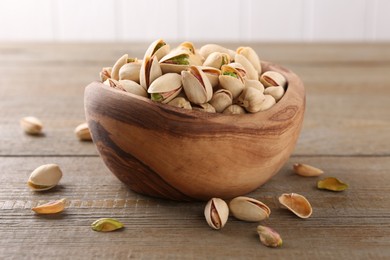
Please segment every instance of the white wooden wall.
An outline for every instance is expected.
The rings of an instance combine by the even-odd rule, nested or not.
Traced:
[[[359,41],[390,41],[390,0],[110,0],[0,0],[0,41],[150,41],[161,37],[166,40],[177,41],[187,40],[198,41]]]

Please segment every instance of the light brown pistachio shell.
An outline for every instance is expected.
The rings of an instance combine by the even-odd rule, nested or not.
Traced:
[[[293,169],[296,174],[307,177],[318,176],[323,174],[324,172],[320,169],[310,165],[306,164],[299,163],[295,163],[293,166]]]
[[[162,75],[162,71],[160,65],[156,56],[151,57],[145,57],[142,63],[140,71],[140,85],[147,90],[150,85],[154,80]]]
[[[147,57],[156,57],[158,61],[170,52],[170,46],[162,39],[157,39],[149,45],[149,46],[145,53],[144,58]]]
[[[223,114],[232,114],[230,115],[244,114],[246,113],[245,109],[238,105],[234,104],[229,106],[223,111]]]
[[[242,92],[240,96],[238,98],[238,104],[243,107],[244,107],[246,111],[253,113],[261,111],[263,102],[265,101],[265,97],[263,93],[259,90],[254,88],[245,88]]]
[[[275,100],[277,102],[282,98],[285,92],[285,91],[284,87],[280,86],[269,86],[271,87],[267,87],[264,91],[264,94],[267,95],[271,95]]]
[[[278,233],[274,230],[270,228],[265,226],[259,225],[257,228],[257,232],[259,236],[261,243],[268,247],[280,247],[282,244],[282,239]]]
[[[204,212],[205,218],[209,226],[214,229],[218,230],[224,227],[227,221],[229,214],[229,208],[225,201],[219,198],[213,198],[208,201],[208,202],[205,207]]]
[[[181,92],[182,88],[182,82],[181,77],[179,74],[173,73],[167,73],[158,78],[152,82],[152,83],[148,89],[148,93],[152,94],[151,95],[151,99],[158,102],[167,103],[177,96]]]
[[[274,105],[275,105],[276,102],[273,96],[269,95],[264,95],[264,100],[260,106],[259,112],[260,111],[265,111],[269,109]]]
[[[134,94],[140,96],[144,97],[148,97],[147,91],[139,84],[137,82],[130,80],[119,80],[119,82],[118,82],[120,85],[126,92]]]
[[[259,78],[258,72],[249,60],[244,56],[240,54],[236,54],[235,57],[235,62],[241,64],[244,68],[246,72],[246,78],[252,80],[258,80]]]
[[[62,172],[60,168],[57,164],[46,164],[40,166],[33,171],[30,176],[28,182],[29,187],[33,190],[37,191],[41,191],[50,189],[56,186],[59,182],[62,177]]]
[[[112,67],[111,76],[111,78],[115,80],[119,80],[119,72],[120,68],[128,62],[128,54],[125,54],[119,58]]]
[[[235,54],[235,51],[229,49],[219,45],[215,44],[206,44],[201,47],[199,51],[200,55],[207,59],[207,58],[211,53],[216,52],[227,53],[232,58],[234,58]]]
[[[79,124],[74,130],[74,132],[78,139],[82,141],[91,141],[92,139],[90,131],[87,123],[81,123],[83,124]]]
[[[56,201],[54,201],[37,206],[32,208],[33,211],[38,214],[54,214],[62,212],[65,208],[65,203],[66,199],[64,197],[63,199]]]
[[[184,91],[189,101],[196,104],[200,104],[207,103],[211,99],[213,94],[213,90],[210,82],[208,78],[205,73],[201,69],[201,67],[197,66],[191,66],[185,71],[181,72]]]
[[[27,116],[29,117],[25,117],[20,120],[20,125],[24,132],[31,135],[38,135],[42,133],[43,125],[41,121],[37,118],[32,116]]]
[[[303,196],[299,194],[295,193],[283,193],[279,198],[279,202],[288,209],[296,215],[301,218],[308,218],[311,216],[312,212],[312,207],[308,200]]]
[[[256,52],[250,47],[242,46],[244,47],[239,47],[236,51],[237,53],[242,55],[246,57],[251,63],[258,73],[259,75],[262,73],[262,69],[261,65],[260,60]]]
[[[233,96],[233,99],[237,98],[240,95],[244,88],[244,82],[240,73],[237,69],[233,67],[229,65],[226,65],[222,66],[221,70],[221,74],[219,77],[219,82],[221,87],[231,92]]]
[[[229,206],[230,211],[235,218],[245,221],[253,222],[257,222],[268,218],[271,213],[270,208],[265,204],[255,199],[247,197],[242,196],[234,198],[230,201]]]
[[[191,104],[190,103],[186,98],[182,97],[176,97],[169,102],[167,104],[172,106],[181,108],[191,110],[192,108]]]
[[[232,105],[233,99],[231,92],[225,89],[221,89],[217,91],[216,91],[212,97],[212,98],[209,103],[215,108],[216,112],[221,113],[229,106]]]
[[[205,104],[195,104],[192,108],[194,109],[192,110],[197,110],[206,112],[211,113],[216,113],[216,111],[214,107],[208,103],[203,103]]]
[[[112,67],[103,67],[100,73],[99,74],[101,81],[102,82],[106,81],[109,78],[111,78],[111,75]]]
[[[263,84],[265,88],[272,86],[280,86],[285,87],[285,86],[287,82],[286,78],[280,73],[275,71],[266,71],[268,72],[264,72],[260,77],[260,80],[262,84]]]
[[[245,88],[250,87],[256,88],[257,89],[261,91],[262,92],[264,92],[264,88],[265,89],[262,83],[258,80],[252,80],[246,79],[244,80]]]
[[[211,67],[200,66],[201,70],[205,73],[209,80],[213,88],[217,86],[219,83],[219,77],[221,73],[222,72],[218,69]]]
[[[181,73],[181,71],[188,69],[190,65],[198,66],[202,65],[202,63],[200,59],[195,55],[189,51],[185,49],[175,49],[169,53],[160,60],[160,65],[163,73]]]
[[[130,80],[134,81],[138,83],[140,82],[140,72],[142,63],[138,62],[134,62],[128,63],[122,66],[119,71],[119,79],[122,80]]]
[[[330,177],[326,178],[317,182],[317,188],[322,189],[333,191],[343,191],[347,189],[348,188],[348,184],[345,183],[334,177]]]
[[[207,57],[203,64],[203,66],[212,67],[218,69],[219,69],[224,65],[229,64],[231,59],[229,55],[227,53],[213,52]]]

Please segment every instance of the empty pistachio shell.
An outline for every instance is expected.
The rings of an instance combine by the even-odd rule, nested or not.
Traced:
[[[30,188],[36,191],[41,191],[50,189],[57,185],[60,180],[62,177],[62,172],[58,165],[54,164],[45,164],[47,165],[42,165],[35,169],[31,174],[29,178],[28,184]]]
[[[57,201],[53,201],[45,204],[40,205],[36,207],[33,207],[32,210],[38,214],[55,214],[63,211],[65,207],[65,203],[66,199],[64,198],[62,199]]]
[[[246,113],[245,109],[238,105],[234,104],[229,106],[223,111],[223,114],[230,114],[234,115],[239,114],[244,114]]]
[[[219,76],[221,73],[222,72],[218,69],[210,67],[201,66],[200,68],[205,74],[209,80],[213,88],[219,84]]]
[[[240,196],[235,198],[231,200],[229,204],[229,208],[233,216],[239,219],[244,221],[255,222],[263,220],[269,217],[271,211],[268,206],[261,202],[255,199],[247,197]]]
[[[219,229],[223,228],[227,221],[229,214],[229,208],[225,201],[219,198],[213,198],[208,201],[208,202],[205,207],[204,212],[205,217],[208,224],[208,225],[214,229]]]
[[[37,135],[41,134],[43,126],[41,121],[37,118],[32,116],[27,116],[29,117],[25,117],[20,120],[20,125],[24,132],[31,135]]]
[[[278,233],[272,229],[268,227],[260,225],[257,228],[257,232],[259,236],[261,243],[268,247],[280,247],[282,244],[282,239]]]
[[[317,187],[320,189],[324,189],[334,191],[343,191],[347,189],[349,185],[341,181],[334,177],[329,177],[327,178],[326,178],[317,182]]]
[[[270,86],[280,86],[284,87],[285,86],[287,81],[286,80],[284,76],[278,72],[274,71],[267,71],[261,75],[260,80],[261,82],[266,88]]]
[[[299,175],[307,177],[316,176],[318,176],[324,173],[321,169],[311,166],[307,164],[295,163],[293,166],[294,172]]]
[[[307,218],[311,216],[312,212],[312,208],[308,200],[303,196],[299,194],[293,193],[289,193],[291,194],[284,193],[286,194],[282,194],[279,198],[279,202],[284,206],[291,211],[296,215],[301,218]]]
[[[91,134],[89,130],[88,125],[87,123],[82,123],[76,127],[74,131],[79,140],[84,141],[91,141],[92,139]]]
[[[102,218],[93,222],[91,225],[92,230],[100,232],[107,232],[114,231],[120,229],[124,227],[123,223],[122,223],[115,219],[111,218]]]

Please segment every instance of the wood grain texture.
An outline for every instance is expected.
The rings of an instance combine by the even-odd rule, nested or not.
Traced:
[[[54,44],[36,43],[0,44],[0,49],[0,148],[0,259],[206,259],[390,259],[389,175],[390,167],[389,119],[390,103],[390,44],[262,44],[252,43],[261,58],[281,64],[297,73],[304,82],[307,96],[304,125],[294,153],[285,166],[267,183],[248,195],[268,204],[272,211],[270,219],[262,223],[276,229],[285,240],[282,248],[274,250],[261,245],[255,232],[256,223],[245,223],[230,217],[224,229],[219,232],[209,229],[203,217],[204,202],[185,203],[151,198],[134,193],[112,175],[104,165],[92,143],[79,142],[73,134],[74,127],[84,121],[83,96],[85,85],[97,79],[100,68],[111,64],[124,53],[141,58],[148,43],[91,44]],[[58,163],[65,174],[57,189],[42,193],[31,192],[25,184],[32,170],[44,163]],[[292,174],[291,165],[296,162],[308,163],[323,169],[326,176],[338,177],[350,185],[347,191],[340,193],[320,191],[315,188],[316,178],[305,178]],[[279,206],[276,198],[283,192],[295,192],[303,194],[310,200],[314,209],[312,217],[306,220],[299,219]],[[67,210],[59,216],[38,217],[29,209],[35,205],[64,197],[68,198]],[[37,138],[25,135],[19,129],[19,118],[26,115],[36,115],[45,123],[45,136]],[[106,234],[93,232],[88,226],[99,217],[113,217],[123,221],[126,227],[123,231]],[[235,48],[241,44],[223,44]]]

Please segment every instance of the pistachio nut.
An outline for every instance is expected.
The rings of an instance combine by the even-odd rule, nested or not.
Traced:
[[[322,180],[319,180],[317,183],[317,188],[319,189],[323,189],[333,191],[343,191],[347,189],[348,188],[348,184],[345,183],[334,177],[329,177]]]
[[[317,168],[307,164],[297,163],[296,163],[293,165],[293,169],[296,174],[307,177],[318,176],[324,173],[321,169]]]
[[[233,99],[231,92],[225,89],[219,89],[221,90],[217,90],[212,97],[212,98],[209,103],[215,108],[216,112],[221,113],[229,106],[232,105]]]
[[[235,62],[241,64],[244,68],[246,72],[246,78],[252,80],[258,80],[259,78],[258,72],[249,60],[244,56],[240,54],[236,54],[235,57]]]
[[[186,109],[191,110],[192,108],[191,104],[190,103],[186,98],[182,97],[175,97],[175,98],[168,102],[167,104],[172,106]]]
[[[180,74],[182,71],[188,69],[189,66],[194,65],[194,66],[198,66],[202,65],[201,59],[200,61],[199,58],[189,51],[184,49],[177,49],[172,51],[163,57],[160,61],[160,65],[163,73],[171,73],[171,72]]]
[[[231,58],[230,57],[227,53],[213,52],[207,57],[203,64],[203,66],[216,68],[217,69],[221,69],[222,66],[230,63]]]
[[[140,83],[140,72],[142,63],[135,61],[136,62],[131,62],[124,65],[120,68],[119,73],[119,79],[122,80],[130,80]]]
[[[109,78],[111,78],[111,75],[112,67],[103,67],[100,73],[99,74],[101,81],[102,82],[106,81]]]
[[[255,199],[247,197],[240,196],[235,198],[231,200],[229,204],[229,208],[233,216],[238,219],[244,221],[255,222],[263,220],[269,217],[271,211],[269,207],[265,204]]]
[[[29,117],[25,117],[20,120],[20,125],[24,132],[31,135],[40,135],[42,132],[43,125],[41,121],[37,118],[32,116],[27,116]]]
[[[257,89],[261,91],[262,92],[264,92],[264,87],[262,83],[258,80],[253,80],[245,79],[244,82],[245,88],[250,87],[252,87]]]
[[[229,114],[233,115],[240,114],[244,114],[246,113],[245,109],[238,105],[234,104],[229,106],[223,111],[223,114]]]
[[[260,225],[258,226],[257,227],[257,232],[259,236],[261,243],[268,247],[280,247],[282,244],[282,239],[278,233],[272,229],[268,227]]]
[[[151,99],[158,102],[167,103],[177,96],[181,91],[182,89],[182,84],[181,77],[179,74],[173,73],[167,73],[156,79],[150,86],[147,92],[151,94]]]
[[[241,47],[240,47],[236,50],[237,54],[240,54],[247,58],[251,63],[258,73],[259,75],[262,73],[262,69],[261,65],[260,60],[256,52],[250,47],[243,46]]]
[[[284,87],[280,86],[271,86],[269,87],[268,87],[264,90],[264,94],[267,95],[271,95],[275,100],[277,102],[282,98],[285,92]]]
[[[66,199],[64,197],[63,199],[46,203],[32,208],[33,211],[38,214],[54,214],[62,212],[65,208],[65,203]]]
[[[115,219],[111,218],[100,218],[93,222],[91,225],[92,230],[99,232],[109,232],[114,231],[120,229],[124,227],[123,223]]]
[[[119,80],[119,72],[120,68],[128,62],[128,54],[125,54],[119,58],[112,67],[111,76],[111,78],[115,80]]]
[[[84,141],[91,141],[92,139],[91,134],[89,130],[88,124],[86,123],[81,123],[83,124],[79,124],[75,129],[74,132],[79,140]]]
[[[214,107],[208,103],[204,103],[202,104],[196,104],[192,107],[194,111],[195,110],[202,111],[210,113],[216,113],[216,111]]]
[[[47,165],[42,165],[35,169],[31,174],[28,181],[28,185],[32,190],[39,191],[47,190],[52,188],[56,186],[59,182],[62,177],[62,172],[58,165],[56,164],[45,164]]]
[[[312,213],[312,209],[311,205],[307,199],[303,196],[299,194],[295,193],[283,193],[279,198],[279,202],[288,209],[296,215],[301,218],[308,218],[310,217]]]
[[[213,94],[213,90],[210,82],[208,78],[205,73],[201,69],[201,67],[197,66],[191,66],[186,70],[181,72],[184,91],[189,101],[196,104],[200,104],[207,103],[211,99]]]
[[[140,96],[144,97],[148,97],[147,91],[139,84],[137,82],[130,80],[119,80],[118,83],[126,92],[134,94]]]
[[[262,109],[262,105],[265,100],[265,96],[264,95],[260,90],[253,88],[249,87],[251,88],[245,88],[242,92],[240,96],[238,98],[238,104],[243,107],[244,107],[246,111],[253,113],[258,112]]]
[[[211,228],[218,230],[224,227],[228,219],[229,213],[229,208],[225,201],[219,198],[213,198],[208,201],[208,202],[205,207],[204,212],[205,217],[208,224]]]
[[[264,72],[260,77],[261,84],[262,83],[265,87],[266,88],[272,86],[280,86],[285,87],[285,86],[287,82],[286,78],[280,73],[275,71],[266,71],[268,72]]]
[[[146,56],[143,60],[140,71],[140,84],[146,91],[150,85],[154,80],[162,75],[162,71],[160,65],[156,56],[150,57]]]
[[[241,73],[235,68],[230,65],[232,64],[227,64],[229,65],[223,65],[221,68],[221,74],[219,77],[219,82],[221,87],[231,92],[233,96],[233,99],[237,98],[240,95],[244,88],[244,82],[242,78]]]
[[[270,95],[264,95],[264,100],[261,104],[259,110],[260,111],[264,111],[270,109],[276,102],[274,97]]]
[[[158,61],[170,52],[170,46],[162,39],[157,39],[157,40],[151,43],[145,53],[144,58],[147,57],[152,57],[152,59],[155,55]]]
[[[215,44],[206,44],[201,47],[199,51],[200,55],[204,57],[206,59],[210,54],[214,52],[226,53],[232,58],[230,59],[234,59],[235,53],[235,51],[229,49],[219,45]]]
[[[213,88],[217,86],[219,83],[219,77],[221,73],[222,72],[218,69],[212,67],[208,67],[202,66],[199,68],[205,73],[211,84]]]

